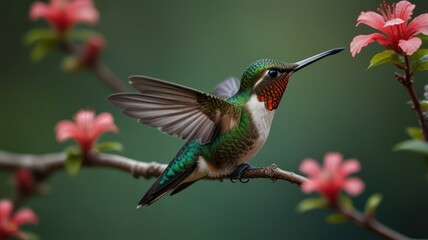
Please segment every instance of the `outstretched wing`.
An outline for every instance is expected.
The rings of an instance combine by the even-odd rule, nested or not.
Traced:
[[[235,95],[238,91],[240,86],[240,80],[234,77],[229,77],[219,84],[216,87],[213,92],[213,95],[224,99],[227,99]]]
[[[240,109],[236,106],[222,99],[212,95],[183,86],[144,76],[131,76],[129,82],[141,93],[127,93],[111,95],[108,100],[122,109],[124,113],[131,117],[138,118],[140,122],[155,127],[168,134],[177,136],[186,140],[198,140],[203,144],[209,143],[217,134],[227,131],[235,126],[240,116]]]

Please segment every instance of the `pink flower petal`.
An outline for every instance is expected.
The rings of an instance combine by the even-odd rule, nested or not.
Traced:
[[[343,189],[351,195],[356,195],[361,193],[364,188],[364,184],[361,179],[355,178],[345,178],[351,173],[358,171],[360,168],[359,162],[355,159],[343,161],[343,157],[340,153],[334,152],[329,152],[324,157],[324,163],[322,169],[313,159],[305,159],[300,166],[300,171],[309,173],[308,180],[304,181],[301,187],[302,191],[308,193],[313,191],[317,191],[331,203],[335,203],[335,202],[341,189]]]
[[[94,24],[98,21],[99,15],[98,11],[93,5],[93,0],[51,0],[50,4],[45,4],[41,2],[35,2],[31,8],[30,15],[31,19],[44,18],[56,29],[61,32],[66,30],[72,26],[76,24],[81,22],[85,23]]]
[[[70,121],[66,120],[61,120],[63,121],[58,122],[55,127],[57,141],[62,142],[68,139],[77,137],[79,134],[78,135],[78,130],[76,124]]]
[[[52,7],[57,8],[63,8],[69,4],[67,3],[71,0],[50,0],[50,3]]]
[[[360,52],[362,48],[375,41],[378,41],[381,45],[386,46],[390,45],[391,43],[384,35],[377,33],[372,33],[374,34],[364,35],[359,35],[353,38],[353,39],[350,45],[350,51],[353,57]]]
[[[91,138],[95,139],[105,132],[111,131],[113,132],[117,132],[118,130],[113,121],[113,120],[112,116],[108,113],[103,113],[101,114],[95,118]]]
[[[38,223],[38,218],[36,214],[30,209],[26,208],[24,208],[15,213],[11,220],[11,222],[17,225],[17,226],[28,223],[32,223],[34,224]]]
[[[364,183],[361,179],[357,178],[348,178],[345,183],[344,188],[345,191],[349,194],[353,196],[359,195],[364,189],[365,187]]]
[[[373,12],[362,12],[357,21],[357,26],[361,23],[369,25],[383,33],[379,35],[375,34],[367,35],[362,35],[355,37],[351,43],[351,52],[353,57],[360,52],[362,48],[375,41],[388,49],[391,49],[400,54],[412,55],[421,45],[420,39],[415,39],[414,36],[420,33],[428,35],[428,15],[427,13],[419,15],[409,23],[415,7],[416,6],[408,1],[401,1],[396,4],[389,5],[384,1],[378,9],[379,15]],[[379,27],[383,19],[384,23],[383,27]]]
[[[413,13],[413,11],[415,7],[415,5],[407,1],[399,1],[395,6],[395,16],[402,19],[403,21],[407,23]]]
[[[348,175],[359,171],[361,167],[359,162],[355,159],[351,159],[346,161],[341,165],[341,172],[346,176]]]
[[[69,5],[67,9],[67,13],[69,17],[71,22],[75,23],[80,22],[85,22],[90,24],[94,24],[98,22],[99,15],[97,10],[93,7],[93,3],[92,0],[73,0]]]
[[[320,165],[315,160],[311,159],[305,159],[300,165],[299,170],[304,173],[312,177],[318,175],[321,171]]]
[[[80,110],[74,117],[75,122],[64,120],[59,122],[56,127],[57,137],[58,141],[63,141],[67,139],[72,138],[79,143],[82,153],[86,154],[87,152],[91,150],[98,137],[103,133],[107,131],[117,132],[119,130],[114,123],[112,115],[108,113],[102,113],[96,117],[94,111],[86,110]]]
[[[367,12],[361,12],[357,20],[357,22],[356,26],[358,26],[360,24],[365,24],[373,28],[378,30],[383,31],[384,25],[385,25],[385,21],[383,17],[379,14],[375,12],[369,11]]]
[[[95,112],[88,110],[82,110],[78,112],[74,117],[76,124],[76,125],[80,126],[81,125],[85,125],[89,122],[92,122],[95,116]]]
[[[302,191],[306,193],[309,193],[318,189],[318,183],[316,181],[308,180],[304,182],[303,183],[301,186]]]
[[[406,35],[416,35],[420,33],[425,34],[423,35],[428,35],[428,13],[426,13],[418,16],[413,19],[408,26],[406,31]]]
[[[386,22],[384,26],[384,27],[388,27],[398,25],[400,25],[404,23],[404,20],[400,18],[394,18],[396,19],[392,19]]]
[[[30,18],[34,20],[43,17],[45,17],[50,14],[51,8],[50,10],[50,6],[42,2],[36,2],[32,4],[30,8]]]
[[[421,39],[417,37],[413,37],[408,40],[400,40],[398,46],[409,56],[410,56],[418,50],[422,43]]]
[[[0,223],[9,219],[11,214],[13,210],[13,205],[11,201],[7,200],[1,200],[0,203]]]
[[[116,126],[114,124],[113,118],[111,114],[105,112],[100,114],[95,118],[94,122],[96,122],[93,124],[103,129],[108,129],[117,130]]]
[[[72,16],[72,21],[77,22],[84,22],[90,24],[95,24],[97,23],[99,18],[99,14],[97,10],[94,8],[82,8],[75,12]]]
[[[343,157],[340,153],[334,152],[329,152],[331,153],[327,153],[324,158],[324,171],[326,171],[329,173],[336,172],[343,158]]]

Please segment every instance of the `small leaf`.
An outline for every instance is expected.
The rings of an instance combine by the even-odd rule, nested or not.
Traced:
[[[61,64],[62,71],[63,70],[67,72],[74,73],[76,73],[82,71],[84,68],[80,63],[78,59],[74,56],[68,56],[64,58]]]
[[[420,104],[421,106],[424,110],[424,111],[428,111],[428,101],[424,100],[423,100],[419,102],[421,103]]]
[[[40,238],[35,234],[31,232],[24,231],[20,231],[25,235],[25,239],[28,240],[39,240]]]
[[[422,132],[420,128],[412,127],[408,127],[406,130],[407,134],[412,138],[418,140],[423,140],[423,136]]]
[[[95,149],[100,152],[117,151],[123,151],[123,146],[122,144],[118,142],[113,142],[114,141],[110,142],[103,142],[96,145]]]
[[[66,148],[65,151],[67,154],[80,154],[80,150],[78,146],[70,146]]]
[[[428,49],[420,49],[416,51],[411,57],[415,59],[413,60],[420,60],[422,58],[423,61],[426,61],[427,60],[426,57],[428,54]]]
[[[71,176],[73,176],[77,175],[81,167],[83,159],[82,160],[81,154],[77,153],[76,155],[76,152],[72,150],[68,150],[70,151],[67,151],[67,154],[65,162],[65,169],[67,173]]]
[[[428,70],[428,49],[420,49],[411,56],[413,57],[411,57],[414,62],[412,65],[411,70],[412,68],[412,72],[419,71],[423,71]]]
[[[24,38],[24,42],[26,45],[30,45],[37,42],[42,41],[54,41],[56,37],[54,33],[49,29],[42,28],[38,28],[30,31],[26,34]]]
[[[413,139],[411,140],[407,140],[397,144],[394,148],[395,151],[408,151],[417,153],[428,156],[428,144],[422,141]]]
[[[67,34],[67,38],[70,40],[80,41],[84,41],[88,39],[90,37],[97,34],[96,32],[89,29],[74,29]]]
[[[402,63],[402,62],[399,57],[394,51],[390,50],[386,50],[382,52],[377,54],[371,59],[370,64],[368,68],[369,69],[376,66],[387,63],[393,63],[398,64]]]
[[[425,54],[418,59],[422,62],[427,62],[428,60],[428,49],[423,49],[425,50],[423,54]]]
[[[327,201],[323,198],[309,198],[300,202],[297,207],[297,211],[300,213],[306,212],[310,210],[313,210],[319,208],[323,208],[327,207]]]
[[[420,63],[415,67],[413,71],[427,71],[428,69],[428,62],[422,62]]]
[[[343,223],[347,221],[348,220],[347,217],[341,214],[332,214],[328,216],[327,216],[326,220],[328,223],[335,224]]]
[[[428,41],[428,36],[427,35],[419,34],[418,37],[423,41]]]
[[[340,197],[340,201],[341,205],[347,208],[352,209],[353,207],[352,199],[348,196],[347,195],[343,195]]]
[[[41,60],[44,56],[45,57],[48,52],[54,47],[54,43],[49,41],[41,41],[36,43],[31,52],[31,53],[30,57],[33,62],[37,62]]]
[[[383,196],[381,194],[377,193],[372,195],[368,198],[368,199],[366,203],[365,212],[366,214],[370,214],[374,213],[378,206],[381,202],[383,198]]]

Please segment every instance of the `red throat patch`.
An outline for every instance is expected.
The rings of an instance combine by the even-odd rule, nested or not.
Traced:
[[[260,102],[264,102],[265,104],[266,109],[271,110],[269,111],[275,110],[278,106],[281,100],[283,94],[287,86],[289,77],[285,77],[283,78],[278,80],[273,83],[266,86],[260,91],[258,95],[258,99]]]

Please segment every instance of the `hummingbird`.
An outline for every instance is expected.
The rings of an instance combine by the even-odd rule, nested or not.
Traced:
[[[107,99],[122,110],[127,115],[137,119],[141,123],[157,128],[164,133],[188,140],[138,203],[138,207],[150,205],[168,192],[172,195],[176,194],[202,178],[207,177],[220,177],[227,176],[239,169],[244,170],[250,166],[247,162],[261,149],[268,137],[275,112],[278,107],[291,76],[296,72],[312,63],[325,57],[341,51],[345,48],[335,48],[294,63],[288,63],[272,59],[261,59],[250,64],[241,77],[240,81],[235,78],[228,78],[217,86],[212,94],[207,93],[184,86],[146,76],[130,76],[130,83],[140,93],[120,93],[111,95]]]

